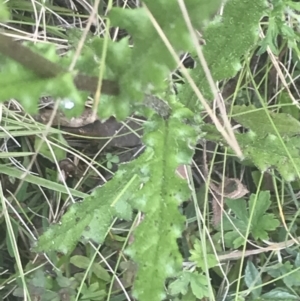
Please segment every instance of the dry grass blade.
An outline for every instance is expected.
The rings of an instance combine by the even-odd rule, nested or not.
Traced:
[[[183,16],[189,30],[191,36],[192,36],[195,48],[199,59],[205,71],[206,76],[212,92],[220,110],[223,121],[224,126],[228,135],[226,141],[232,148],[235,152],[238,157],[243,158],[241,150],[235,137],[234,132],[230,123],[226,112],[224,103],[221,98],[220,94],[218,93],[216,85],[212,77],[211,73],[209,69],[196,35],[191,23],[190,19],[183,0],[178,0],[179,5],[182,11]],[[221,127],[217,118],[215,114],[211,114],[210,110],[205,109],[212,119],[215,125],[225,138],[223,130],[224,130],[222,126]],[[199,93],[199,98],[202,103],[205,102],[206,106],[208,106],[204,99],[200,95],[200,90]]]
[[[288,248],[295,244],[295,238],[290,240],[279,243],[273,243],[271,244],[267,247],[261,247],[257,249],[253,250],[246,250],[245,252],[241,251],[235,251],[226,253],[228,254],[218,255],[218,258],[220,262],[230,260],[237,260],[254,255],[260,254],[268,252],[273,252],[273,251],[277,252],[284,249]],[[299,245],[300,237],[297,237],[298,242],[297,242]]]

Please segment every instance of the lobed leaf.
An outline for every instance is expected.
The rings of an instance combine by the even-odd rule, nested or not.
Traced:
[[[166,278],[174,276],[181,266],[181,256],[176,241],[182,234],[184,218],[179,212],[178,205],[189,198],[190,192],[187,182],[178,177],[175,173],[178,166],[184,164],[190,164],[194,150],[189,145],[195,144],[197,136],[193,127],[183,121],[191,119],[192,113],[182,108],[177,108],[167,121],[157,116],[148,122],[145,128],[144,141],[147,146],[144,159],[148,158],[141,167],[145,176],[150,178],[131,201],[132,206],[145,213],[145,217],[134,233],[134,242],[126,251],[138,265],[138,270],[135,281],[134,290],[135,297],[140,300],[160,300],[164,298],[163,287]]]
[[[255,44],[258,38],[259,21],[266,13],[267,5],[265,0],[248,0],[244,1],[236,0],[228,0],[225,5],[222,17],[218,17],[203,30],[203,38],[205,41],[203,48],[203,53],[212,76],[215,81],[223,80],[235,76],[241,67],[241,59]],[[201,66],[200,62],[198,62],[198,68],[194,69],[191,73],[197,86],[208,100],[212,100],[212,93],[206,78],[205,72]],[[185,86],[182,91],[181,101],[191,108],[198,107],[198,100],[189,84]],[[241,12],[243,12],[243,16],[241,18]]]
[[[237,248],[244,244],[247,228],[250,221],[250,216],[252,212],[251,224],[249,233],[253,236],[255,240],[259,239],[264,240],[268,239],[268,232],[276,229],[279,225],[279,221],[276,219],[274,214],[269,214],[265,212],[269,209],[271,204],[270,197],[270,193],[267,191],[261,191],[257,196],[253,194],[250,196],[249,209],[246,209],[246,201],[243,199],[227,199],[226,202],[227,206],[231,209],[235,216],[235,218],[230,217],[230,221],[226,215],[224,218],[223,229],[228,232],[224,235],[226,245],[231,246],[233,245],[236,249]],[[238,228],[239,232],[235,230]]]
[[[146,8],[142,7],[133,10],[129,9],[112,8],[109,15],[112,25],[126,30],[131,36],[135,45],[131,50],[128,45],[128,37],[118,42],[108,42],[107,56],[106,61],[106,71],[110,78],[118,81],[120,88],[120,94],[118,97],[112,96],[107,96],[103,97],[99,107],[99,113],[102,118],[107,117],[113,114],[119,119],[129,115],[133,105],[143,101],[145,93],[150,94],[154,94],[164,92],[168,87],[168,82],[165,80],[176,67],[176,62],[154,27],[150,19]],[[191,36],[184,20],[180,6],[177,1],[144,1],[156,21],[163,31],[177,53],[192,51],[194,47]],[[204,1],[196,1],[184,1],[192,23],[198,29],[220,6],[222,0]],[[96,49],[99,56],[103,50],[103,40],[97,38],[90,44]]]
[[[216,266],[218,263],[216,257],[210,249],[209,251],[209,248],[204,251],[200,241],[199,240],[195,240],[194,247],[194,249],[190,250],[191,255],[189,258],[189,260],[193,261],[198,265],[196,266],[200,268],[204,271],[206,266],[209,268]]]
[[[277,264],[273,267],[269,268],[268,273],[270,275],[274,278],[283,277],[283,281],[288,288],[297,287],[299,287],[300,279],[300,271],[299,267],[294,266],[290,261],[285,261],[287,262]]]
[[[169,284],[168,288],[171,295],[176,295],[181,294],[185,295],[187,293],[189,284],[190,284],[191,272],[188,272],[184,271],[180,273],[179,272],[178,278],[174,281]]]
[[[202,299],[205,297],[209,297],[210,295],[207,279],[207,277],[206,276],[195,271],[196,272],[191,273],[191,278],[190,283],[193,294],[199,299],[201,300]]]
[[[63,72],[54,77],[49,78],[47,77],[42,77],[29,70],[13,60],[0,56],[0,60],[1,64],[0,69],[0,84],[1,88],[0,93],[0,102],[3,102],[13,98],[18,100],[22,105],[27,113],[36,114],[38,110],[38,106],[39,98],[44,95],[50,95],[55,98],[57,97],[71,99],[76,106],[72,111],[74,115],[81,113],[84,103],[82,96],[77,90],[73,81],[73,75],[67,72]],[[52,62],[59,62],[59,57],[56,53],[55,45],[40,45],[33,48],[36,53],[43,53],[43,56]]]
[[[300,122],[288,114],[282,113],[276,113],[261,109],[256,108],[253,104],[249,106],[234,106],[232,110],[232,119],[241,124],[244,128],[250,129],[258,135],[264,137],[270,134],[277,135],[277,131],[282,137],[300,135]],[[273,125],[269,118],[270,117],[273,123]],[[275,124],[276,130],[274,127]]]
[[[114,216],[129,220],[132,213],[131,207],[127,203],[128,199],[132,196],[132,193],[136,191],[141,183],[138,178],[134,175],[135,170],[130,163],[127,166],[119,170],[112,180],[102,187],[98,187],[91,195],[85,198],[81,203],[73,204],[62,218],[61,224],[52,225],[40,238],[35,249],[38,252],[55,250],[66,253],[73,249],[80,239],[85,242],[91,240],[101,244],[104,239]],[[127,172],[125,168],[128,168]]]
[[[298,166],[300,166],[299,149],[300,151],[300,142],[298,136],[284,136],[280,138],[272,134],[266,134],[265,136],[261,136],[250,129],[247,133],[236,133],[235,136],[242,150],[245,160],[250,160],[259,169],[264,172],[271,168],[277,169],[285,181],[293,181],[299,174]],[[226,143],[214,126],[206,124],[202,127],[206,134],[206,139],[224,144]],[[260,129],[264,132],[263,125]]]

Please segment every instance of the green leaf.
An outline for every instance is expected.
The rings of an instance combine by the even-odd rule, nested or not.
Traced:
[[[250,233],[256,240],[260,239],[263,240],[268,239],[268,232],[276,229],[280,224],[273,214],[265,213],[269,208],[271,204],[270,197],[270,193],[267,191],[262,191],[257,195],[252,194],[250,197],[249,206],[249,210],[246,210],[246,201],[243,199],[226,199],[226,204],[232,211],[235,215],[234,218],[232,213],[230,219],[224,214],[224,223],[223,227],[225,231],[230,231],[225,234],[225,241],[226,245],[231,247],[233,244],[235,248],[237,248],[244,244],[245,238],[242,237],[246,235],[247,228],[250,221],[250,215],[253,210],[250,229]],[[235,230],[237,228],[239,232]]]
[[[277,168],[279,172],[285,180],[289,182],[294,180],[298,174],[297,165],[298,167],[300,162],[299,155],[299,151],[300,145],[298,137],[285,138],[282,142],[277,136],[269,135],[263,138],[258,137],[255,133],[251,132],[247,134],[243,135],[236,135],[237,139],[243,150],[244,157],[251,159],[256,166],[262,171],[266,171],[269,167]]]
[[[72,286],[72,279],[70,279],[67,277],[63,276],[61,271],[57,271],[56,273],[57,275],[55,279],[58,285],[62,288],[67,288]]]
[[[262,287],[256,288],[257,289],[252,289],[252,287],[262,285],[262,282],[261,275],[253,263],[249,260],[248,259],[245,273],[245,282],[248,288],[251,289],[251,293],[254,299],[260,297],[262,291]]]
[[[260,221],[256,224],[253,223],[251,224],[256,226],[254,227],[253,225],[253,228],[251,232],[254,239],[259,239],[264,240],[269,238],[268,233],[267,231],[271,231],[276,229],[279,225],[280,224],[278,220],[276,218],[274,214],[266,214],[262,216]]]
[[[265,0],[247,0],[243,1],[237,0],[228,0],[225,4],[222,16],[218,18],[205,27],[203,31],[203,38],[206,42],[202,49],[209,69],[214,80],[218,81],[235,76],[241,67],[241,57],[245,55],[256,43],[258,37],[259,21],[267,13],[267,5]],[[197,61],[197,67],[191,73],[195,82],[200,89],[206,99],[212,100],[213,96],[207,81],[205,70],[201,67],[201,63]],[[181,101],[191,108],[199,107],[199,102],[190,85],[185,85],[180,94]],[[248,12],[243,14],[243,18],[239,17],[241,12]],[[239,43],[235,43],[238,39]]]
[[[279,105],[281,109],[282,112],[291,116],[297,120],[299,120],[300,115],[300,111],[292,102],[292,100],[287,91],[282,91],[279,96],[278,99]]]
[[[280,277],[280,276],[285,274],[291,271],[293,268],[292,264],[288,261],[284,263],[279,263],[272,266],[268,269],[268,274],[272,276],[274,278]]]
[[[299,269],[296,271],[294,267],[294,272],[291,274],[286,276],[283,280],[287,287],[299,287],[300,285],[300,269]]]
[[[269,19],[269,23],[267,28],[267,32],[265,37],[260,44],[262,46],[261,47],[257,53],[257,55],[260,55],[264,53],[267,49],[267,47],[270,47],[271,51],[276,55],[280,54],[279,53],[277,42],[277,38],[279,33],[280,33],[280,28],[277,23],[275,18],[274,17],[270,17]]]
[[[66,72],[51,78],[42,78],[13,60],[1,57],[0,55],[1,68],[0,66],[0,86],[2,87],[0,91],[0,102],[6,101],[12,98],[18,99],[27,113],[36,114],[38,109],[38,104],[39,98],[43,95],[50,95],[55,98],[69,98],[74,102],[75,106],[73,113],[79,113],[82,111],[84,104],[83,94],[78,92],[73,81],[73,74]],[[56,53],[55,45],[44,45],[37,44],[37,46],[31,46],[32,50],[43,55],[44,57],[53,62],[59,62],[59,57]]]
[[[183,33],[187,32],[185,30],[186,25],[184,19],[177,17],[182,15],[182,12],[177,2],[160,1],[159,7],[155,2],[149,0],[145,0],[146,5],[153,15],[155,19],[168,33],[174,39],[173,41],[171,37],[172,44],[180,46],[184,38],[182,37],[176,37],[176,29],[180,28]],[[214,0],[210,1],[202,0],[196,1],[188,0],[184,3],[189,15],[190,20],[194,27],[199,29],[203,24],[207,20],[212,18],[222,4],[222,0]],[[168,13],[172,11],[172,14]],[[173,29],[172,31],[169,29]]]
[[[173,107],[173,112],[169,119],[165,120],[156,115],[153,119],[145,124],[144,142],[147,146],[144,156],[145,160],[140,167],[147,181],[131,201],[132,206],[145,213],[145,218],[134,233],[134,242],[127,250],[127,254],[131,256],[138,265],[138,271],[135,279],[134,292],[135,297],[140,300],[163,300],[163,285],[166,278],[175,276],[181,268],[181,256],[176,241],[183,229],[184,218],[178,210],[178,205],[189,198],[190,193],[187,182],[177,176],[175,171],[180,164],[188,164],[192,161],[193,150],[189,145],[195,145],[197,139],[196,130],[186,122],[193,124],[192,112],[183,108]]]
[[[73,78],[71,74],[65,74],[49,79],[44,79],[37,76],[30,71],[25,70],[23,67],[18,67],[8,71],[5,70],[0,73],[0,84],[2,88],[0,92],[0,101],[6,101],[12,98],[17,98],[28,113],[35,114],[37,113],[39,98],[43,95],[50,95],[61,97],[68,97],[74,101],[74,103],[81,103],[81,98],[73,83]],[[15,62],[10,64],[16,64]]]
[[[39,154],[43,156],[53,162],[62,160],[66,158],[66,151],[61,147],[57,146],[57,142],[61,142],[63,145],[67,145],[66,141],[61,133],[56,133],[58,134],[53,134],[48,136],[47,139],[54,140],[52,139],[56,140],[56,144],[50,143],[52,150],[50,150],[50,148],[46,142],[45,143],[45,138],[43,139],[39,137],[35,137],[34,146],[36,150],[39,147],[41,142],[44,141],[39,149]]]
[[[218,264],[218,260],[217,260],[215,255],[213,254],[209,254],[207,249],[206,251],[205,249],[205,254],[204,252],[200,241],[198,240],[196,240],[194,244],[194,250],[190,250],[191,255],[189,259],[190,260],[196,262],[197,266],[203,270],[205,270],[207,265],[208,269],[209,268],[216,266]]]
[[[73,249],[79,240],[86,242],[90,239],[100,244],[104,239],[114,216],[126,219],[131,219],[131,208],[128,204],[127,201],[137,189],[141,183],[138,178],[134,175],[134,169],[131,164],[127,164],[128,172],[126,172],[125,166],[118,171],[114,178],[105,185],[96,189],[91,195],[87,197],[80,203],[73,204],[62,218],[61,224],[52,225],[39,239],[37,246],[35,248],[37,252],[44,251],[58,250],[63,253],[66,253]],[[125,186],[119,184],[125,182]]]
[[[94,262],[91,266],[91,269],[96,276],[100,279],[104,280],[104,281],[108,282],[112,279],[111,278],[108,272],[98,263]],[[86,269],[89,267],[90,263],[90,259],[84,256],[80,255],[75,255],[70,258],[70,263],[79,268],[87,270]]]
[[[273,113],[268,110],[254,108],[256,107],[251,105],[249,106],[234,106],[232,112],[233,112],[232,119],[239,123],[244,127],[251,130],[261,137],[265,137],[267,135],[277,135],[274,126],[276,126],[276,129],[281,136],[292,136],[300,134],[300,122],[292,117],[293,116],[283,113]],[[267,114],[270,116],[274,124],[273,126],[269,120]],[[298,110],[295,106],[294,110]]]
[[[295,300],[299,300],[299,296],[295,294],[295,295],[293,294],[288,290],[281,287],[278,287],[262,295],[263,300],[271,300],[286,301]]]
[[[168,288],[169,288],[169,293],[173,296],[177,296],[175,295],[181,294],[185,295],[188,291],[188,289],[190,282],[191,276],[191,272],[187,272],[183,271],[185,272],[180,273],[178,277],[175,281],[171,282]]]
[[[190,146],[196,144],[197,138],[197,133],[192,125],[194,124],[192,112],[183,108],[175,102],[172,106],[174,111],[168,119],[163,119],[157,115],[153,115],[153,119],[145,123],[144,141],[147,147],[144,153],[136,160],[120,167],[114,178],[102,187],[97,188],[91,196],[85,198],[82,203],[73,204],[63,217],[60,225],[54,225],[40,237],[38,244],[35,249],[39,251],[45,251],[58,250],[65,253],[73,249],[78,240],[85,242],[91,239],[98,243],[102,242],[108,230],[114,216],[127,219],[131,218],[131,208],[127,202],[137,209],[145,212],[145,218],[134,233],[134,242],[127,251],[137,263],[139,267],[134,285],[135,293],[143,300],[150,298],[158,300],[163,297],[163,287],[165,279],[175,275],[181,268],[181,257],[177,244],[177,239],[181,234],[184,219],[178,210],[178,205],[189,197],[190,193],[187,183],[176,175],[176,170],[179,165],[190,164],[194,151]],[[148,279],[146,286],[143,279]]]
[[[263,137],[257,133],[251,130],[244,134],[236,133],[235,135],[245,157],[245,160],[251,160],[263,173],[270,168],[276,168],[283,178],[289,182],[294,181],[300,171],[297,170],[300,165],[299,151],[300,147],[300,141],[297,136],[290,137],[286,136],[281,139],[272,134],[267,135]],[[204,125],[203,129],[206,133],[206,139],[217,142],[226,144],[226,143],[217,131],[215,127],[210,125]]]
[[[283,281],[287,287],[291,288],[294,287],[299,287],[300,279],[300,268],[296,268],[289,262],[291,261],[287,261],[287,262],[279,264],[275,265],[277,266],[272,267],[272,269],[268,270],[268,274],[275,278],[283,276]]]
[[[75,204],[69,208],[68,212],[63,216],[61,225],[59,224],[53,225],[48,229],[46,231],[39,239],[37,245],[34,249],[38,252],[42,252],[47,251],[56,250],[65,254],[73,249],[79,241],[84,228],[88,226],[92,218],[92,214],[84,211],[83,203],[78,203],[80,204]],[[83,215],[82,213],[86,213]]]
[[[300,266],[300,253],[297,253],[297,255],[294,263],[295,267],[299,268]]]
[[[201,300],[202,299],[205,297],[209,297],[210,295],[207,278],[205,275],[196,272],[192,272],[194,273],[191,273],[191,278],[190,283],[193,294],[199,299]]]
[[[231,209],[239,220],[243,221],[247,221],[248,219],[248,213],[245,201],[243,200],[245,199],[227,199],[226,202],[227,206]],[[246,223],[247,225],[247,222]]]
[[[101,290],[98,282],[95,282],[88,286],[85,283],[83,286],[81,292],[82,296],[80,300],[103,300],[106,295],[106,294],[105,290]]]
[[[234,248],[235,249],[239,248],[240,246],[244,245],[245,239],[245,238],[240,235],[240,233],[233,231],[232,231],[225,234],[224,239],[226,246],[229,246]],[[242,233],[243,235],[245,234],[243,233]]]
[[[189,288],[186,294],[181,297],[181,299],[175,301],[196,301],[198,300],[194,294],[193,293],[191,288]]]
[[[288,1],[287,5],[288,3],[288,7],[289,6],[297,11],[300,11],[300,3],[298,2]]]
[[[252,227],[251,228],[251,232],[253,236],[256,240],[261,239],[263,240],[268,239],[268,235],[267,231],[271,231],[276,229],[279,225],[279,221],[276,219],[274,214],[265,214],[271,204],[270,195],[270,191],[262,191],[259,193],[256,203],[255,200],[256,196],[252,194],[250,197],[249,206],[249,212],[253,212],[252,220],[251,223]]]
[[[271,51],[276,55],[279,55],[280,51],[278,44],[278,37],[286,39],[290,47],[294,47],[295,42],[299,41],[299,37],[289,25],[281,16],[286,13],[289,15],[295,15],[293,11],[292,13],[290,7],[296,8],[297,4],[292,1],[273,1],[272,6],[273,9],[270,11],[268,20],[269,20],[267,28],[267,33],[261,44],[261,48],[258,52],[258,56],[266,51],[267,47],[270,47]]]
[[[0,0],[0,21],[3,22],[7,21],[9,18],[9,13],[5,4],[3,0]]]
[[[116,164],[120,162],[119,156],[111,154],[112,153],[107,153],[106,155],[106,159],[108,164],[109,164],[109,162],[111,167],[111,163],[116,163]]]
[[[134,38],[134,47],[130,49],[127,37],[118,42],[108,41],[105,70],[107,77],[118,81],[120,88],[120,93],[118,97],[106,96],[101,99],[99,109],[99,113],[102,118],[114,115],[119,119],[126,117],[133,109],[132,104],[136,104],[143,101],[145,93],[152,94],[163,92],[168,88],[168,82],[165,80],[176,67],[176,63],[166,46],[157,32],[150,19],[146,8],[143,7],[132,10],[113,7],[110,11],[108,15],[113,26],[119,27],[125,29]],[[194,47],[193,42],[179,5],[176,1],[144,1],[146,5],[177,53],[185,51],[193,51]],[[214,14],[220,6],[222,2],[221,0],[205,1],[206,0],[196,1],[190,0],[184,2],[188,11],[190,20],[195,28],[200,29],[204,22]],[[104,43],[104,39],[94,38],[90,45],[96,52],[99,58],[103,51]]]

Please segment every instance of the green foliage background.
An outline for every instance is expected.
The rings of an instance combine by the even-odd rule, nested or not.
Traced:
[[[108,15],[111,25],[125,29],[134,40],[134,48],[129,48],[130,38],[124,38],[117,42],[95,36],[87,39],[74,71],[65,71],[43,79],[25,66],[6,56],[1,56],[0,90],[0,102],[16,97],[27,111],[33,112],[37,109],[38,99],[44,93],[51,93],[56,97],[72,98],[76,107],[70,114],[79,115],[83,108],[86,94],[78,90],[74,81],[77,72],[86,73],[90,76],[97,76],[103,71],[104,79],[116,82],[120,90],[114,95],[102,95],[98,108],[98,116],[104,119],[114,115],[118,120],[123,120],[134,112],[145,117],[143,140],[145,147],[143,154],[133,161],[122,165],[111,180],[103,186],[97,188],[80,202],[73,204],[63,216],[60,224],[51,225],[34,246],[36,253],[58,251],[65,254],[71,253],[79,242],[86,243],[90,241],[100,244],[104,242],[114,218],[130,221],[134,210],[142,212],[143,219],[133,232],[133,242],[126,248],[126,254],[131,257],[138,267],[134,283],[133,296],[140,301],[161,300],[166,298],[164,287],[168,280],[178,278],[170,286],[171,291],[186,295],[190,288],[197,299],[211,296],[206,282],[205,267],[201,261],[199,244],[193,248],[199,253],[193,253],[191,258],[196,261],[198,270],[192,273],[188,271],[182,272],[183,258],[177,243],[184,229],[185,218],[179,210],[180,206],[191,197],[191,184],[176,175],[177,167],[191,165],[198,140],[204,138],[211,141],[226,144],[217,129],[201,120],[204,111],[191,85],[185,83],[176,96],[170,92],[170,81],[166,80],[178,64],[154,27],[150,12],[176,53],[190,52],[197,62],[197,67],[190,73],[198,88],[209,102],[213,100],[213,95],[207,80],[207,73],[197,58],[193,38],[182,15],[182,10],[176,1],[143,1],[146,6],[132,10],[112,7]],[[232,78],[240,71],[244,58],[257,46],[260,20],[270,12],[265,0],[227,0],[221,17],[213,17],[223,1],[200,1],[188,0],[185,4],[193,28],[202,32],[205,43],[201,48],[214,81],[220,81]],[[262,171],[275,168],[285,181],[292,181],[298,176],[299,130],[299,121],[284,113],[270,113],[262,106],[261,110],[253,112],[256,106],[234,106],[231,118],[248,130],[244,133],[237,133],[236,137],[242,149],[244,156]],[[267,212],[271,206],[270,193],[264,191],[256,195],[250,195],[249,210],[246,200],[227,200],[226,204],[232,211],[232,216],[225,218],[222,230],[227,231],[223,240],[227,247],[239,248],[244,245],[245,239],[250,235],[256,240],[267,240],[270,233],[280,225],[275,215]],[[42,55],[50,61],[67,68],[72,59],[73,51],[62,59],[57,55],[54,47],[41,48],[30,46],[33,51]],[[143,106],[147,95],[157,95],[168,109],[166,113]],[[247,264],[246,286],[250,287],[258,273],[253,265]],[[0,20],[7,18],[7,12],[0,1]],[[256,289],[251,292],[256,299],[262,292]],[[208,269],[218,264],[211,260]],[[97,64],[104,56],[106,61]],[[176,283],[181,285],[176,291]],[[94,69],[86,66],[96,65]]]

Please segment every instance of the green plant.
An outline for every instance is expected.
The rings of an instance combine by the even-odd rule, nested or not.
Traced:
[[[237,248],[243,245],[247,231],[248,226],[250,225],[249,233],[256,240],[268,240],[268,232],[274,231],[279,225],[279,221],[275,218],[273,214],[265,214],[271,204],[269,192],[261,191],[257,196],[253,195],[250,196],[249,207],[249,214],[247,211],[246,204],[243,199],[233,200],[227,200],[226,203],[228,207],[232,210],[236,217],[231,217],[230,219],[224,216],[224,221],[223,228],[226,233],[225,233],[224,237],[226,245],[232,247]],[[236,231],[237,228],[239,232]]]
[[[112,164],[115,163],[119,163],[120,161],[118,156],[116,155],[111,154],[113,153],[108,153],[107,155],[106,153],[107,167],[109,169],[113,168],[112,167]]]
[[[84,243],[91,241],[100,244],[104,242],[113,220],[117,218],[127,221],[131,220],[133,210],[141,211],[145,217],[133,232],[133,241],[125,251],[139,267],[135,275],[133,295],[139,300],[160,300],[165,298],[164,284],[167,279],[177,279],[167,287],[172,295],[193,295],[198,298],[212,297],[212,290],[207,281],[207,270],[216,266],[212,251],[207,258],[202,248],[195,244],[189,259],[196,262],[197,270],[181,271],[183,257],[178,247],[177,240],[182,234],[185,219],[178,207],[191,196],[190,184],[176,175],[177,167],[191,165],[197,141],[201,138],[222,143],[229,143],[213,125],[203,123],[202,116],[205,110],[198,100],[197,87],[210,102],[214,95],[207,79],[209,75],[198,59],[198,67],[187,76],[186,70],[182,69],[187,81],[176,96],[171,93],[169,87],[171,83],[165,80],[178,63],[177,52],[188,51],[195,56],[197,48],[183,16],[184,8],[176,2],[160,1],[144,1],[145,6],[134,10],[110,9],[109,20],[112,25],[125,28],[134,39],[134,47],[130,50],[128,37],[116,43],[106,38],[91,37],[87,40],[75,65],[68,70],[73,60],[73,50],[62,58],[56,55],[54,46],[40,47],[16,45],[6,36],[0,34],[0,51],[3,55],[0,78],[0,100],[4,101],[12,97],[17,98],[27,111],[36,112],[38,99],[42,93],[50,93],[56,97],[71,98],[76,106],[73,110],[64,110],[69,117],[81,114],[87,92],[95,93],[95,108],[102,119],[114,116],[120,120],[135,112],[145,118],[143,141],[146,147],[144,153],[136,160],[122,165],[110,181],[87,196],[81,192],[70,190],[73,195],[83,197],[83,201],[72,204],[61,220],[61,224],[54,224],[41,236],[34,248],[36,252],[58,251],[67,254],[73,251],[79,240]],[[223,16],[205,24],[206,20],[218,9],[222,1],[184,1],[192,26],[202,31],[205,44],[202,49],[213,81],[225,80],[236,75],[242,66],[241,57],[247,55],[257,43],[259,20],[267,14],[266,2],[262,0],[241,1],[229,0],[225,3]],[[247,129],[247,133],[235,134],[244,155],[262,171],[275,167],[284,179],[290,181],[298,174],[298,143],[295,137],[299,132],[299,122],[292,118],[286,124],[286,115],[265,111],[249,106],[234,106],[231,114],[233,119]],[[232,211],[231,218],[224,217],[222,229],[226,246],[237,248],[244,244],[249,233],[256,241],[268,239],[270,233],[279,226],[278,220],[267,211],[270,206],[270,193],[259,191],[250,197],[249,211],[246,200],[229,200],[226,204]],[[81,291],[88,299],[92,295],[101,298],[104,293],[96,282],[87,287],[85,283]],[[246,273],[248,277],[245,281],[248,288],[262,282],[254,280],[260,273],[248,262]],[[68,191],[65,187],[40,180],[39,184],[64,194]],[[5,166],[1,172],[21,179],[21,174]],[[261,297],[261,291],[257,288],[252,291],[253,298]],[[257,117],[270,120],[258,125]],[[30,175],[26,181],[34,181],[34,176]],[[244,17],[239,16],[241,11],[246,12]],[[44,156],[50,156],[42,149]],[[87,267],[86,262],[79,267]]]

